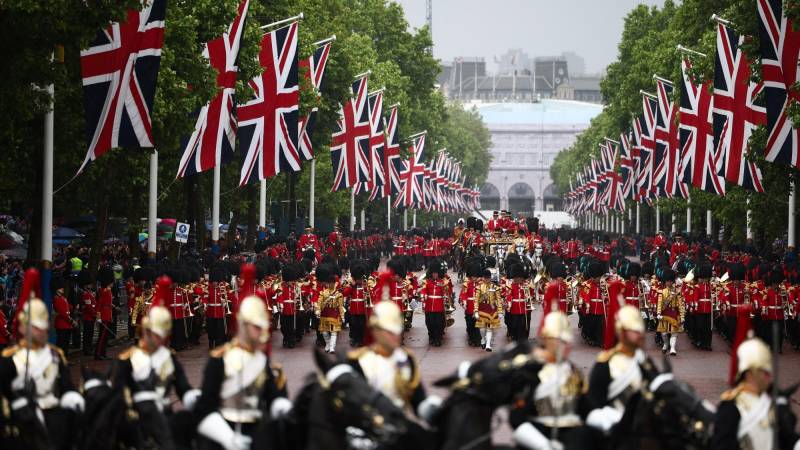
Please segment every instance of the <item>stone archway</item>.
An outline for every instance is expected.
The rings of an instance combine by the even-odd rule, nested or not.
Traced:
[[[545,211],[559,211],[563,210],[563,201],[560,196],[557,188],[555,184],[550,184],[544,189],[543,194],[543,202]]]
[[[500,193],[498,189],[494,184],[490,183],[485,183],[481,189],[480,193],[480,197],[481,209],[486,210],[500,210]]]
[[[510,187],[507,194],[508,198],[508,210],[512,212],[515,215],[520,212],[531,214],[534,212],[535,204],[535,196],[533,190],[529,184],[522,182],[518,182]]]

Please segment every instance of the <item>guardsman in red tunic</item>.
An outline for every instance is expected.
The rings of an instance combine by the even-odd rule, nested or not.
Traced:
[[[109,267],[103,267],[98,276],[101,287],[97,304],[96,320],[99,322],[101,327],[98,340],[95,348],[94,357],[95,360],[103,360],[108,359],[106,353],[108,341],[112,332],[113,298],[111,287],[114,281],[113,273]]]
[[[81,305],[81,316],[83,324],[82,345],[83,356],[91,356],[92,354],[94,332],[96,317],[96,298],[93,291],[93,283],[88,275],[88,270],[83,270],[78,277],[78,282],[82,290]]]
[[[348,306],[350,335],[350,343],[351,347],[359,347],[364,345],[364,341],[367,319],[368,309],[371,305],[372,293],[370,287],[371,280],[368,278],[370,271],[364,261],[356,261],[351,264],[350,270],[351,280],[343,286],[342,293]]]
[[[127,301],[128,321],[127,325],[128,327],[128,336],[130,340],[134,342],[136,341],[135,332],[135,327],[131,320],[132,314],[136,304],[136,298],[142,293],[141,284],[136,281],[133,276],[130,276],[125,283],[125,288]]]
[[[695,299],[696,297],[694,291],[696,287],[695,278],[695,268],[685,274],[681,271],[678,275],[682,280],[680,287],[680,293],[684,306],[685,315],[684,318],[684,330],[688,336],[691,342],[695,341],[696,304]],[[679,268],[685,268],[685,265],[679,263]]]
[[[625,299],[625,303],[635,307],[641,311],[645,309],[645,305],[641,305],[640,303],[642,299],[639,284],[639,277],[641,273],[641,266],[637,263],[632,262],[627,265],[623,274],[621,274],[624,279],[624,286],[623,295]]]
[[[533,298],[535,291],[528,279],[528,274],[524,266],[519,263],[511,263],[507,269],[507,276],[509,280],[505,283],[502,293],[504,297],[505,308],[508,320],[507,325],[510,338],[517,342],[521,342],[528,339],[530,331],[530,317],[528,313],[529,309],[533,307]]]
[[[227,341],[228,327],[226,313],[230,308],[228,296],[228,289],[226,281],[228,273],[222,265],[212,268],[209,280],[208,291],[203,298],[202,302],[205,308],[205,315],[209,349],[213,349],[223,344]]]
[[[63,278],[59,276],[55,276],[51,282],[54,294],[53,301],[53,311],[55,316],[56,342],[56,346],[60,348],[65,352],[69,352],[69,346],[71,334],[73,326],[72,312],[71,307],[64,294],[64,282]]]
[[[413,287],[407,278],[407,271],[405,262],[403,257],[390,259],[387,263],[387,266],[391,271],[393,275],[388,282],[389,297],[391,301],[395,303],[405,314],[411,312],[409,304],[413,295]],[[409,324],[406,322],[406,329],[408,329]]]
[[[308,225],[305,229],[305,233],[300,237],[297,243],[296,252],[295,256],[297,260],[301,259],[304,252],[312,249],[318,262],[321,257],[319,238],[313,233],[313,228]]]
[[[746,286],[744,282],[745,268],[743,264],[739,263],[733,263],[729,265],[728,272],[730,281],[726,287],[721,291],[719,300],[725,317],[725,323],[724,336],[729,342],[733,342],[736,332],[737,319],[739,310],[745,303],[745,294]]]
[[[452,284],[441,261],[433,260],[428,268],[427,275],[420,290],[420,294],[424,305],[425,318],[426,326],[428,330],[429,344],[437,347],[441,346],[445,328],[445,314],[447,307],[451,302],[453,293]]]
[[[777,327],[778,331],[777,336],[777,348],[782,352],[784,329],[784,306],[788,301],[788,293],[782,284],[784,276],[780,267],[771,268],[770,266],[769,270],[761,269],[760,274],[767,285],[762,294],[754,305],[760,316],[760,320],[758,326],[757,335],[769,345],[771,349],[774,340],[773,327]]]
[[[182,270],[176,269],[169,272],[169,278],[173,281],[171,291],[166,299],[169,303],[169,309],[173,319],[172,333],[170,343],[171,347],[177,351],[181,351],[186,348],[187,330],[186,318],[188,306],[184,290],[179,284],[183,282],[185,275]]]
[[[712,274],[712,268],[710,264],[704,263],[696,269],[697,273],[697,282],[694,287],[693,292],[693,299],[694,333],[693,344],[699,348],[711,351],[712,333],[713,328],[712,317],[713,312],[712,295],[712,287],[710,281]]]
[[[608,300],[603,292],[602,285],[606,282],[601,279],[604,271],[603,266],[600,262],[594,261],[589,264],[587,271],[587,275],[589,279],[583,283],[580,295],[585,311],[585,316],[583,321],[582,332],[583,337],[588,344],[592,346],[599,346],[603,343],[604,323],[604,319]]]
[[[462,286],[459,296],[459,302],[464,309],[468,345],[472,347],[479,347],[481,343],[480,331],[475,327],[476,320],[474,316],[476,304],[476,299],[477,293],[476,289],[480,282],[483,269],[482,264],[478,259],[467,260],[465,270],[467,278]]]
[[[302,296],[300,282],[303,275],[303,269],[299,264],[292,262],[284,265],[282,269],[282,282],[276,292],[275,302],[279,308],[280,314],[280,326],[283,337],[283,347],[293,348],[300,340],[303,334],[298,332],[300,317],[300,313],[299,309],[302,304]]]
[[[565,265],[557,261],[549,264],[547,268],[547,272],[551,279],[546,286],[543,298],[543,308],[542,325],[544,322],[544,317],[555,309],[552,306],[557,305],[559,311],[565,314],[571,314],[568,296],[569,289],[571,288],[564,280],[567,274],[567,269]]]

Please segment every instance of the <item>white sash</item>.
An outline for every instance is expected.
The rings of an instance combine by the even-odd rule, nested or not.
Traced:
[[[251,385],[263,371],[266,365],[267,360],[265,355],[261,352],[257,351],[252,356],[248,362],[239,372],[226,378],[222,385],[220,395],[221,399],[227,399],[232,397],[245,388]]]
[[[613,400],[623,392],[634,380],[640,373],[639,365],[636,360],[632,359],[630,360],[627,370],[618,377],[612,380],[609,386],[607,397],[609,401]]]
[[[766,417],[770,410],[771,404],[771,400],[769,396],[763,393],[758,399],[758,401],[745,414],[740,417],[740,421],[738,429],[737,436],[740,439],[749,434],[758,423]]]

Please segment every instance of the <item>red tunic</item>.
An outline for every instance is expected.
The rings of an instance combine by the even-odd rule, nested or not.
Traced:
[[[110,288],[102,288],[100,292],[100,296],[97,305],[97,313],[101,321],[106,322],[111,322],[112,318],[112,307],[113,299],[112,292]]]
[[[693,293],[693,302],[695,306],[695,312],[698,314],[708,314],[712,313],[713,307],[711,297],[711,287],[708,281],[703,281],[694,286]]]
[[[765,320],[784,320],[784,312],[783,299],[779,291],[772,287],[767,289],[766,294],[762,300],[757,306],[760,310],[761,318]]]
[[[506,308],[511,315],[524,315],[527,311],[527,303],[533,295],[533,289],[525,282],[521,282],[511,281],[506,290],[505,291],[505,300]]]
[[[0,310],[0,344],[8,344],[10,336],[7,327],[7,320],[4,311]]]
[[[82,320],[87,321],[92,321],[96,320],[96,301],[95,297],[92,292],[88,290],[84,290],[82,298]]]
[[[452,289],[450,280],[445,278],[446,279],[426,279],[420,291],[422,297],[425,313],[433,313],[444,312],[445,308],[445,299],[450,296]]]
[[[227,297],[227,293],[223,294],[223,290],[225,290],[225,286],[212,281],[209,285],[208,294],[203,297],[203,303],[205,306],[205,313],[207,318],[220,319],[224,317],[225,313],[225,306],[223,300]]]
[[[684,283],[681,287],[681,295],[684,300],[685,308],[686,313],[693,313],[697,310],[697,305],[695,301],[695,293],[694,295],[695,286],[689,283]]]
[[[56,295],[53,300],[53,308],[55,315],[55,326],[56,330],[67,330],[72,328],[71,315],[70,317],[71,310],[70,306],[66,298],[60,295]]]
[[[301,302],[302,294],[302,289],[298,289],[297,282],[282,282],[280,290],[276,297],[276,303],[281,309],[282,314],[289,316],[295,314],[298,307],[297,303]]]
[[[349,299],[349,313],[352,315],[356,315],[360,316],[366,314],[367,304],[367,295],[368,289],[361,281],[347,286],[343,289],[342,293],[345,299]]]
[[[553,302],[558,302],[558,306],[560,311],[566,314],[568,306],[567,295],[569,287],[565,281],[556,279],[549,282],[546,287],[544,295],[544,307],[545,311],[552,311],[552,306]]]
[[[590,278],[586,283],[580,293],[580,294],[585,306],[585,312],[590,315],[605,315],[605,303],[607,300],[603,296],[599,281]]]
[[[474,314],[475,310],[475,294],[476,282],[468,279],[463,285],[459,296],[460,302],[465,311],[465,314],[470,315]]]
[[[731,282],[720,294],[720,301],[724,307],[726,316],[733,317],[737,316],[739,307],[744,304],[744,284],[740,282]]]

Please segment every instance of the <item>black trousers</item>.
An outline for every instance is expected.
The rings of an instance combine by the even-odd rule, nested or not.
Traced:
[[[299,316],[293,315],[281,314],[280,322],[281,330],[283,337],[283,345],[293,347],[297,340],[295,330],[296,326],[295,319]]]
[[[726,337],[730,342],[734,341],[736,335],[737,321],[737,316],[728,316],[725,318],[726,328]]]
[[[203,314],[196,314],[192,317],[184,320],[190,321],[191,325],[189,340],[191,344],[198,344],[200,336],[202,332],[203,318]]]
[[[63,350],[65,354],[68,353],[72,329],[56,329],[56,344],[59,348]]]
[[[475,346],[480,345],[480,331],[476,327],[476,321],[473,314],[465,314],[466,331],[468,343]]]
[[[604,316],[587,314],[584,318],[584,323],[583,327],[585,339],[588,344],[594,346],[601,346],[603,339],[603,332]]]
[[[771,349],[775,341],[773,331],[773,326],[778,326],[777,341],[777,347],[779,351],[782,349],[783,341],[783,337],[785,333],[784,325],[784,321],[774,320],[769,320],[761,319],[756,329],[757,336],[763,340],[769,347]]]
[[[181,350],[185,349],[187,336],[186,338],[185,318],[179,319],[173,319],[172,324],[171,343],[171,347],[176,350]]]
[[[527,340],[528,334],[527,324],[528,314],[506,314],[508,330],[510,336],[514,341],[521,342]]]
[[[99,336],[98,340],[96,344],[94,356],[96,357],[106,357],[106,353],[108,342],[111,336],[111,326],[114,324],[110,321],[107,322],[103,321],[99,331]]]
[[[444,312],[425,312],[425,321],[428,331],[429,343],[437,345],[441,343],[444,334],[445,322]]]
[[[796,319],[788,319],[786,322],[786,333],[790,344],[795,348],[800,348],[800,321]]]
[[[366,315],[362,314],[358,315],[350,315],[350,329],[349,334],[352,346],[357,347],[364,345],[364,339],[366,324]]]
[[[83,354],[87,356],[92,355],[94,330],[95,324],[94,320],[83,320],[83,339],[82,346]]]
[[[694,315],[694,340],[700,348],[710,349],[712,340],[712,331],[711,327],[712,323],[712,314],[698,314],[700,313]]]
[[[212,349],[226,343],[225,323],[223,318],[210,318],[206,317],[206,325],[208,336],[209,349]]]

